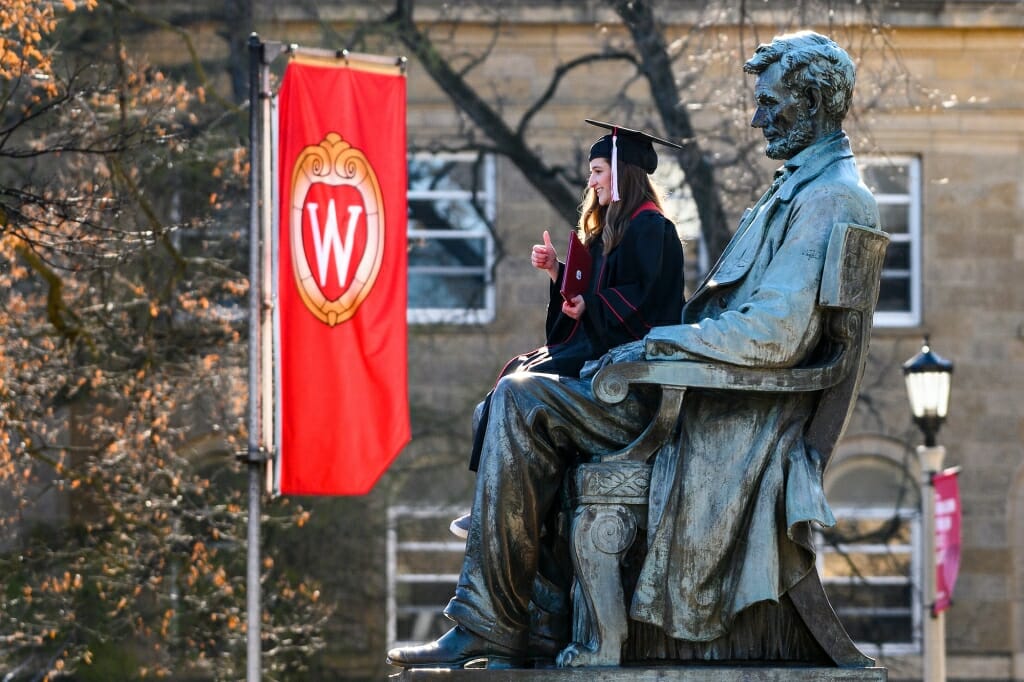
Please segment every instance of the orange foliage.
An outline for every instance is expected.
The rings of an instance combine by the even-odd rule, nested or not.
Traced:
[[[92,0],[1,0],[0,5],[0,89],[10,96],[0,106],[16,133],[0,141],[0,188],[17,187],[0,201],[0,484],[18,508],[0,516],[0,535],[19,547],[18,574],[0,594],[0,670],[44,650],[50,679],[61,678],[109,653],[108,641],[151,652],[134,676],[163,677],[192,666],[221,679],[237,679],[234,656],[244,635],[244,588],[234,571],[244,547],[245,506],[229,475],[239,467],[228,453],[245,439],[245,298],[248,293],[242,233],[235,226],[244,224],[248,157],[222,104],[214,92],[181,76],[171,77],[117,40],[94,46],[87,59],[107,60],[69,76],[84,55],[60,61],[72,44],[53,40],[60,23],[87,20],[89,32],[126,8]],[[269,558],[263,566],[269,590],[294,597],[286,609],[274,609],[264,632],[283,631],[292,613],[300,623],[319,623],[327,609],[313,608],[319,593],[291,586]],[[74,524],[31,539],[18,535],[42,492],[59,496]],[[271,505],[274,523],[304,525],[309,513],[293,515]],[[28,164],[12,152],[32,154]],[[26,196],[17,206],[5,197]]]

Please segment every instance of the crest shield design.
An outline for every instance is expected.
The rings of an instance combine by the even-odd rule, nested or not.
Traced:
[[[290,215],[290,239],[293,271],[298,291],[305,306],[320,321],[332,327],[351,318],[371,291],[381,267],[384,253],[384,210],[381,190],[377,177],[363,152],[353,147],[336,132],[329,132],[320,143],[305,147],[298,156],[293,170]],[[358,194],[362,205],[356,210],[345,211],[334,205],[334,198],[329,208],[308,203],[318,185],[326,186],[328,197],[330,188],[353,188]],[[313,234],[321,227],[317,218],[309,231],[304,228],[304,213],[316,217],[318,209],[331,220],[329,226],[325,219],[322,234]],[[325,286],[325,275],[332,258],[335,265],[338,287]],[[319,272],[315,272],[308,256],[315,252],[319,261]],[[365,220],[365,232],[360,232],[361,239],[355,239],[357,220],[361,225]],[[348,229],[337,232],[337,220],[350,223]],[[339,248],[347,250],[347,256],[340,260],[336,252]]]

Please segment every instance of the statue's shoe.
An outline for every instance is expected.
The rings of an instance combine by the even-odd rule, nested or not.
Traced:
[[[457,625],[435,641],[424,645],[394,648],[387,653],[387,660],[389,664],[406,668],[444,668],[453,669],[462,668],[472,662],[486,660],[486,668],[510,668],[525,666],[528,660],[523,652],[498,645],[474,634]]]

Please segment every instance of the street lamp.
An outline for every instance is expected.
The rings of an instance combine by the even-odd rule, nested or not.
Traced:
[[[924,641],[923,678],[925,682],[946,682],[944,612],[935,610],[936,594],[936,540],[934,476],[942,470],[945,448],[936,444],[936,435],[947,416],[953,363],[932,352],[926,336],[923,346],[917,354],[902,365],[913,419],[923,433],[925,444],[917,448],[922,474],[922,493],[924,525],[923,533],[924,575],[922,582],[924,600],[923,637]]]
[[[926,336],[921,351],[902,365],[912,412],[915,421],[924,435],[926,447],[934,447],[936,443],[935,436],[947,416],[953,363],[939,356],[931,351],[927,337]]]

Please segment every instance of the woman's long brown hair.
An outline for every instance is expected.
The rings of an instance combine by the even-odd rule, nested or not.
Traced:
[[[587,187],[580,205],[580,216],[577,228],[578,237],[588,246],[597,238],[603,236],[604,254],[608,254],[620,243],[636,209],[646,202],[650,201],[663,211],[661,200],[656,186],[644,170],[636,166],[625,164],[620,161],[618,165],[618,180],[620,200],[603,207],[599,205],[596,194],[592,188]]]

